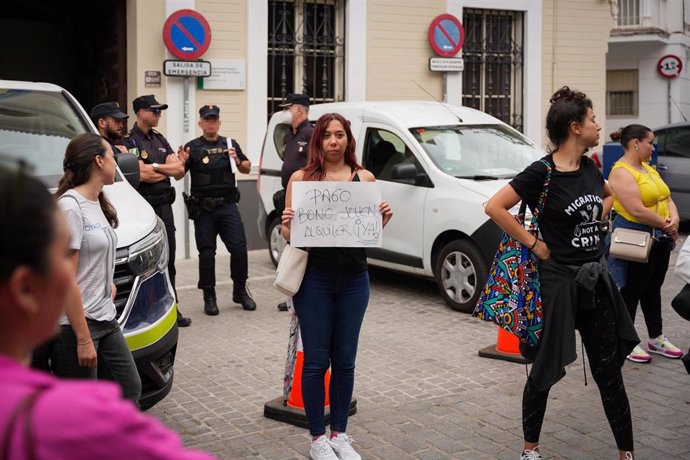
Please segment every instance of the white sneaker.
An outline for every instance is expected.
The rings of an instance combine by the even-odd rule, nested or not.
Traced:
[[[520,456],[520,460],[542,460],[543,458],[542,454],[537,450],[538,446],[533,450],[529,449],[524,450]]]
[[[648,363],[653,359],[640,345],[636,345],[632,351],[627,357],[627,359],[633,362],[640,363]]]
[[[670,342],[670,341],[662,335],[656,338],[650,338],[648,344],[648,348],[649,352],[655,353],[669,358],[676,359],[681,358],[683,354],[681,350]]]
[[[339,460],[361,460],[361,456],[355,451],[351,444],[354,442],[353,438],[345,433],[339,433],[337,436],[333,437],[329,440],[333,450]]]
[[[326,435],[322,435],[311,443],[310,454],[310,458],[313,460],[339,460],[335,453]]]

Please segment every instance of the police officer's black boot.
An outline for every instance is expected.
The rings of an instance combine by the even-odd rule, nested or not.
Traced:
[[[233,302],[241,304],[244,310],[250,311],[254,311],[256,308],[256,304],[252,298],[247,290],[245,285],[240,286],[234,285],[233,288]]]
[[[212,316],[218,315],[219,311],[216,300],[216,294],[214,288],[203,288],[204,298],[204,310],[207,315]]]
[[[192,321],[191,318],[185,317],[182,313],[178,306],[177,311],[177,323],[178,327],[186,327],[190,326]]]

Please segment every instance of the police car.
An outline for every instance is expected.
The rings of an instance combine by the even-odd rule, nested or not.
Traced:
[[[376,176],[383,198],[390,203],[394,215],[384,231],[382,248],[367,248],[368,263],[372,265],[435,279],[445,301],[454,309],[465,312],[472,312],[488,275],[488,270],[500,240],[501,230],[484,214],[484,207],[489,198],[525,167],[545,155],[544,151],[516,130],[492,116],[473,109],[432,102],[402,101],[321,104],[310,106],[309,118],[313,123],[322,113],[337,112],[349,119],[356,142],[356,154],[359,162]],[[285,121],[285,113],[279,112],[271,117],[263,144],[258,183],[259,199],[258,232],[268,241],[270,257],[276,264],[285,243],[279,233],[280,219],[275,211],[272,199],[274,193],[281,189],[282,141],[284,134],[291,127]]]
[[[120,225],[115,230],[118,237],[114,281],[117,287],[116,304],[117,318],[136,363],[142,382],[142,396],[139,402],[143,409],[149,408],[166,396],[172,387],[174,372],[174,363],[178,336],[175,299],[167,272],[168,252],[165,227],[149,205],[134,188],[139,182],[138,160],[132,154],[117,154],[118,168],[115,183],[105,187],[104,191],[117,210]],[[85,132],[97,132],[81,105],[64,88],[51,84],[0,80],[0,156],[22,158],[34,167],[34,174],[50,188],[55,188],[63,172],[62,163],[66,146],[75,135]]]

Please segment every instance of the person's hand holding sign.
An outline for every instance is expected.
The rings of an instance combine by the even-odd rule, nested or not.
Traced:
[[[290,208],[285,208],[282,215],[281,219],[281,223],[289,227],[290,223],[294,216],[294,209]]]
[[[384,228],[386,225],[393,215],[392,209],[387,201],[383,200],[380,204],[380,211],[382,215],[382,224]]]

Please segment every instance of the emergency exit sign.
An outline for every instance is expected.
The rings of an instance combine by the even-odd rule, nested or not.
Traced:
[[[429,71],[452,72],[460,72],[464,70],[464,60],[461,58],[429,58]]]
[[[171,60],[164,60],[164,75],[169,76],[194,77],[209,77],[211,74],[211,63],[208,61],[193,61]]]

